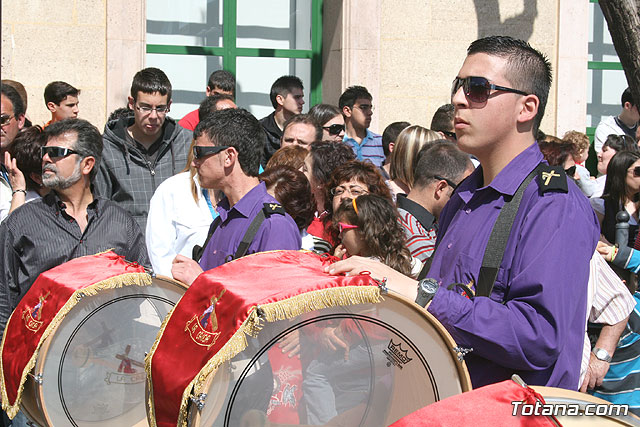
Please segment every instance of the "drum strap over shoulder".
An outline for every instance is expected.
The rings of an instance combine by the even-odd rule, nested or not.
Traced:
[[[509,199],[505,198],[505,202],[494,225],[485,250],[476,288],[475,296],[479,296],[490,297],[504,254],[511,230],[523,196],[524,192],[536,175],[541,174],[540,191],[543,193],[549,190],[553,190],[558,189],[556,185],[549,185],[548,179],[545,185],[545,174],[550,173],[557,173],[557,178],[564,178],[564,188],[566,188],[566,176],[560,167],[561,173],[557,172],[557,168],[541,163],[524,179],[513,196]]]

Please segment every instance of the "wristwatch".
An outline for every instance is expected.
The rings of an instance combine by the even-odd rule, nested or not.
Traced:
[[[430,278],[426,278],[418,281],[418,287],[417,296],[415,301],[419,306],[425,307],[431,300],[433,298],[439,287],[438,282],[434,279]]]
[[[610,363],[612,359],[612,357],[605,349],[595,347],[592,351],[596,358],[600,360],[605,362]]]

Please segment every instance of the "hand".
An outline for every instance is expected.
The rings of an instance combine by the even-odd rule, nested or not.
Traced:
[[[17,166],[16,159],[11,157],[10,153],[6,150],[4,161],[5,166],[7,169],[9,178],[9,182],[13,190],[20,189],[26,190],[26,181],[24,175],[21,170]]]
[[[299,354],[300,350],[299,330],[295,330],[280,340],[278,347],[282,350],[283,353],[288,353],[288,357],[291,358]]]
[[[189,286],[190,286],[203,271],[199,264],[192,259],[178,254],[173,261],[171,270],[173,278],[182,282]]]
[[[612,260],[613,248],[614,247],[606,243],[599,241],[597,245],[596,249],[599,254],[603,256],[603,257],[606,261],[611,262]]]
[[[582,384],[580,388],[580,392],[585,392],[594,388],[601,385],[605,376],[609,369],[609,363],[598,359],[592,352],[590,355],[590,359],[586,374]]]
[[[329,327],[323,328],[320,334],[319,339],[319,344],[324,348],[331,351],[336,351],[341,347],[344,351],[344,361],[348,360],[349,356],[349,348],[348,344],[344,340],[344,338],[340,332],[339,325],[336,327]]]
[[[344,259],[342,258],[346,255],[347,251],[343,244],[339,244],[335,249],[334,252],[334,256],[340,259]]]
[[[381,281],[387,277],[387,287],[392,290],[401,294],[414,301],[417,295],[417,281],[397,271],[375,259],[367,258],[359,256],[352,256],[346,259],[336,262],[325,267],[324,271],[332,275],[345,274],[346,276],[357,275],[367,272],[376,280]]]

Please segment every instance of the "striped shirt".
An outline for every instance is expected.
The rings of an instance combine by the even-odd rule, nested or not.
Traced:
[[[406,245],[411,253],[412,257],[417,258],[423,265],[429,257],[433,254],[435,247],[437,226],[436,228],[435,217],[419,204],[409,199],[403,194],[397,194],[397,204],[399,216],[399,221],[403,228],[406,239]]]
[[[365,138],[359,144],[355,139],[350,137],[345,134],[343,142],[351,146],[356,156],[357,160],[361,161],[368,160],[375,165],[379,167],[383,165],[385,158],[382,142],[382,136],[374,133],[367,129]]]

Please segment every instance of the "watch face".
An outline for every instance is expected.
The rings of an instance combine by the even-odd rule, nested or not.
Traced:
[[[439,285],[435,279],[427,278],[426,280],[425,278],[421,285],[426,292],[430,294],[434,294],[436,293],[439,286]]]
[[[611,357],[606,350],[602,349],[596,349],[594,353],[597,359],[604,361],[608,361],[607,362],[611,360]]]

